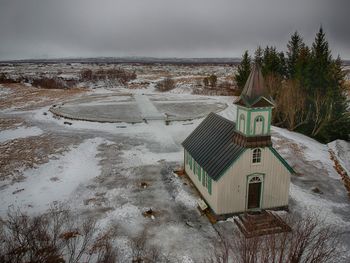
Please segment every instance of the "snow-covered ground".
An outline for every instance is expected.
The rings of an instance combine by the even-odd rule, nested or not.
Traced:
[[[74,197],[75,192],[80,185],[86,183],[100,173],[100,169],[98,165],[99,160],[96,156],[97,152],[97,147],[102,143],[106,143],[106,141],[100,138],[94,138],[84,142],[77,147],[73,148],[62,156],[56,156],[56,158],[38,168],[29,169],[24,171],[25,180],[12,185],[3,190],[1,194],[3,198],[0,201],[0,214],[5,215],[9,207],[21,208],[23,210],[29,210],[37,212],[45,212],[53,202],[61,201],[65,202]]]
[[[4,142],[19,138],[24,138],[34,136],[38,136],[42,134],[43,133],[41,129],[37,127],[19,127],[15,129],[11,129],[0,131],[0,143],[4,143]]]
[[[56,118],[48,111],[49,105],[28,111],[17,111],[13,109],[0,112],[0,119],[22,118],[26,125],[19,123],[18,127],[0,130],[0,146],[18,138],[41,140],[41,136],[49,134],[53,139],[58,136],[62,140],[67,137],[74,137],[79,143],[73,145],[67,141],[67,149],[57,154],[50,154],[34,145],[29,151],[37,154],[48,155],[48,162],[23,170],[23,178],[0,188],[0,216],[5,216],[8,207],[19,207],[30,213],[42,212],[53,202],[66,202],[77,213],[89,213],[96,217],[100,226],[114,225],[118,227],[118,236],[116,240],[121,259],[127,262],[130,258],[130,240],[146,230],[148,234],[147,241],[158,248],[174,262],[203,262],[219,243],[218,229],[230,236],[235,226],[232,219],[219,223],[214,229],[205,216],[201,216],[196,207],[198,196],[197,192],[186,179],[174,175],[173,170],[182,166],[183,150],[180,143],[197,127],[203,118],[190,121],[178,121],[165,125],[164,121],[151,121],[147,123],[103,123],[69,120],[71,125],[65,124],[66,119]],[[275,147],[298,173],[293,177],[290,192],[290,213],[302,215],[309,212],[319,215],[326,223],[339,227],[345,231],[342,246],[350,252],[350,235],[348,231],[350,224],[350,201],[340,177],[334,168],[328,151],[330,147],[348,169],[350,164],[349,143],[338,141],[325,145],[303,135],[273,126],[272,137]],[[203,96],[191,95],[191,87],[180,86],[168,93],[157,93],[151,84],[147,89],[134,90],[121,87],[90,90],[89,94],[147,94],[155,101],[160,98],[171,101],[173,95],[184,101],[206,100]],[[219,114],[231,120],[235,120],[236,112],[232,97],[211,96],[210,99],[218,103],[225,103],[229,106]],[[142,213],[151,208],[156,212],[154,218],[143,217]],[[210,72],[210,67],[196,70],[192,75]],[[350,255],[346,254],[339,262],[349,262]],[[142,81],[153,76],[145,71]],[[319,188],[321,193],[312,192],[313,187]],[[64,76],[70,76],[69,65]],[[110,102],[117,100],[115,96],[110,96]],[[176,72],[181,77],[181,69]],[[141,183],[146,183],[146,187],[141,187]],[[217,71],[226,72],[222,68]]]
[[[337,140],[328,144],[329,148],[332,149],[341,165],[342,165],[343,169],[345,169],[348,175],[350,176],[350,142],[347,142],[343,140]]]

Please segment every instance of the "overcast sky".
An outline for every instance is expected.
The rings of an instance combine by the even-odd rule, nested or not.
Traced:
[[[196,57],[240,57],[245,48],[252,51],[259,45],[274,45],[283,51],[291,34],[296,30],[300,32],[307,44],[311,43],[319,27],[323,26],[334,55],[340,54],[342,58],[350,59],[350,0],[0,0],[0,59],[77,57],[114,56]]]

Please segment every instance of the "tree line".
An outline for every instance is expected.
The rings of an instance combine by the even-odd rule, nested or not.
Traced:
[[[329,142],[336,139],[341,139],[348,140],[350,131],[350,120],[348,92],[345,80],[345,74],[342,70],[341,57],[333,58],[329,45],[321,26],[311,46],[307,46],[298,32],[294,33],[287,44],[287,52],[277,51],[276,47],[268,46],[264,49],[259,46],[256,50],[253,58],[245,51],[235,77],[238,88],[242,90],[249,75],[253,62],[260,65],[265,79],[265,83],[276,104],[273,116],[273,121],[274,125],[300,132],[317,139],[322,142]]]

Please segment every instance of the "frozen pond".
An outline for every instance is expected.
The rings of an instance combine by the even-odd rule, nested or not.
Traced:
[[[106,94],[97,96],[87,96],[58,105],[50,109],[53,113],[59,116],[71,119],[91,121],[102,122],[120,122],[135,123],[152,120],[164,120],[177,121],[190,120],[203,117],[207,115],[211,112],[219,112],[225,109],[228,105],[213,99],[203,98],[199,96],[183,95],[172,95],[171,100],[164,98],[164,100],[154,99],[152,95],[138,94],[133,95],[129,94]]]

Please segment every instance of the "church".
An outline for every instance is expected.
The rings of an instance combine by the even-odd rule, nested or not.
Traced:
[[[184,148],[184,169],[210,208],[218,215],[238,213],[252,211],[260,211],[266,209],[279,209],[288,207],[290,176],[295,172],[273,147],[271,139],[271,115],[274,104],[266,89],[261,71],[258,65],[254,65],[243,90],[240,96],[235,102],[237,108],[236,123],[214,113],[210,113],[202,122],[185,140],[182,144]]]

